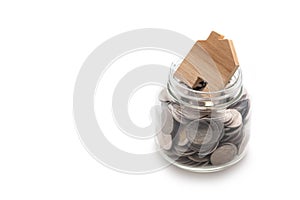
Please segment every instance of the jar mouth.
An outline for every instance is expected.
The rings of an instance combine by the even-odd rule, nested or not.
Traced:
[[[232,77],[230,81],[226,85],[224,89],[216,91],[210,91],[206,92],[206,91],[195,90],[189,87],[175,77],[174,74],[178,67],[181,62],[179,61],[172,64],[170,70],[168,84],[168,91],[171,97],[180,103],[186,104],[190,104],[194,101],[198,101],[197,106],[201,105],[200,101],[201,102],[205,102],[205,107],[209,106],[213,106],[220,105],[224,103],[228,104],[232,103],[240,97],[242,89],[242,72],[240,68],[238,68]]]

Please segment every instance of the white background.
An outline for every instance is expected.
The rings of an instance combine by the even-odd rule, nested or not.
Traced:
[[[299,24],[300,12],[296,1],[203,1],[133,1],[50,1],[46,4],[41,1],[12,1],[0,2],[0,170],[0,199],[102,199],[106,198],[133,199],[249,199],[262,198],[299,199],[299,181],[300,177],[299,146],[300,134],[299,127],[299,55],[300,35]],[[100,44],[114,35],[134,29],[147,27],[169,29],[183,34],[195,40],[206,38],[211,30],[215,30],[234,40],[240,63],[244,73],[244,82],[252,96],[253,102],[252,136],[248,156],[239,164],[223,172],[211,174],[197,174],[187,172],[171,167],[155,173],[143,175],[135,175],[123,174],[105,167],[92,158],[81,144],[74,125],[72,111],[72,95],[76,78],[82,64],[88,55]]]

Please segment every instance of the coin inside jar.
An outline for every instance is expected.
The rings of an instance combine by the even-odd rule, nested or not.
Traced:
[[[201,145],[208,144],[212,142],[215,142],[220,138],[221,134],[219,127],[215,121],[211,119],[209,119],[203,118],[205,119],[201,119],[195,120],[189,123],[186,127],[186,135],[189,142],[195,145]]]
[[[185,127],[182,125],[181,125],[178,130],[176,135],[176,139],[177,145],[182,146],[187,145],[189,141],[188,140],[186,136]]]
[[[161,102],[169,102],[170,100],[169,96],[166,89],[164,87],[163,91],[162,89],[158,97]]]
[[[173,104],[171,102],[168,106],[168,108],[172,114],[173,118],[178,122],[182,124],[186,124],[191,120],[189,120],[183,115],[181,111],[181,107],[177,104]]]
[[[161,124],[162,128],[161,131],[165,134],[170,134],[172,132],[173,128],[173,119],[172,115],[168,109],[163,109],[161,115]]]
[[[162,133],[161,131],[157,136],[158,140],[159,143],[162,148],[166,150],[170,150],[172,146],[172,139],[171,135],[167,135]]]
[[[190,158],[188,159],[195,161],[193,162],[197,162],[201,163],[209,161],[209,157],[198,157],[200,156],[196,153],[193,154],[187,157]]]
[[[250,101],[248,97],[247,96],[243,99],[242,99],[231,106],[229,107],[232,108],[233,108],[237,110],[241,113],[243,120],[246,119],[249,113],[250,109]]]
[[[238,151],[236,146],[235,145],[230,143],[226,143],[216,149],[212,154],[210,158],[212,165],[220,165],[225,164],[233,160],[235,156],[236,156]]]
[[[239,112],[235,109],[229,109],[226,111],[227,115],[231,115],[231,120],[226,124],[225,125],[230,128],[235,128],[241,126],[243,122],[242,116],[241,116],[240,112]]]

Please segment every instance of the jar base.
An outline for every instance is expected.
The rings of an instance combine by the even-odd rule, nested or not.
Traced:
[[[222,171],[229,168],[234,165],[236,164],[244,158],[247,153],[246,148],[244,151],[233,160],[225,164],[218,166],[206,166],[196,167],[186,166],[180,163],[178,163],[174,160],[170,158],[165,154],[162,152],[160,152],[163,158],[170,163],[175,166],[182,169],[193,172],[200,173],[209,173]]]

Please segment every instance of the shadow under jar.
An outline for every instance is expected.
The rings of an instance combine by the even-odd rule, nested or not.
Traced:
[[[174,64],[171,68],[167,88],[163,89],[159,95],[160,107],[157,128],[158,132],[157,137],[157,143],[163,157],[168,161],[176,166],[190,171],[199,172],[211,172],[223,170],[235,164],[243,158],[246,152],[246,147],[249,139],[250,127],[250,102],[249,97],[242,84],[242,74],[240,69],[238,69],[224,90],[209,93],[198,90],[206,84],[200,84],[196,90],[190,88],[174,77],[174,73],[178,65]]]

